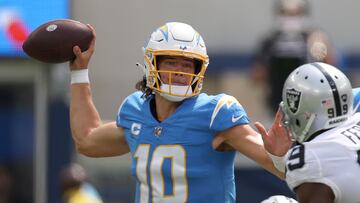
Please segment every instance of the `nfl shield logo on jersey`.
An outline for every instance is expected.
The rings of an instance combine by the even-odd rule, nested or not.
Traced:
[[[158,137],[161,135],[162,131],[162,127],[158,127],[160,126],[154,128],[154,134],[157,138]]]
[[[292,113],[296,113],[298,110],[299,104],[301,97],[301,92],[296,90],[293,88],[291,89],[287,89],[286,92],[286,100],[290,110]]]

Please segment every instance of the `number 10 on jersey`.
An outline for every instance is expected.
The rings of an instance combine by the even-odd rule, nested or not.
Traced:
[[[150,196],[150,188],[151,186],[152,202],[155,203],[161,203],[186,202],[188,197],[188,187],[186,175],[186,150],[180,145],[160,145],[155,148],[151,156],[150,155],[150,144],[140,144],[137,148],[134,157],[137,161],[136,170],[136,174],[140,184],[140,192],[139,203],[148,203]],[[170,170],[172,185],[172,194],[165,194],[165,183],[163,165],[165,159],[171,159],[171,165]],[[147,170],[148,166],[150,170]]]

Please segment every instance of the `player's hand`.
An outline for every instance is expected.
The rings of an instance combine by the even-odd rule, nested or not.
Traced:
[[[284,156],[290,148],[292,144],[292,142],[289,131],[284,127],[281,125],[282,115],[282,114],[279,109],[276,114],[275,119],[272,126],[269,130],[270,131],[266,131],[265,127],[259,122],[255,122],[255,126],[258,130],[262,137],[264,144],[265,149],[270,153],[276,156]]]
[[[94,52],[95,48],[96,34],[95,30],[91,25],[87,24],[87,25],[92,31],[94,37],[90,44],[89,49],[84,52],[82,52],[79,46],[75,46],[73,47],[73,51],[76,57],[73,61],[70,62],[70,70],[76,70],[85,69],[87,68],[92,55]]]

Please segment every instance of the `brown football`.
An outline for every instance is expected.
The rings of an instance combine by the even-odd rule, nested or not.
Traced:
[[[80,22],[72,20],[66,19],[57,20],[51,21],[41,25],[32,32],[27,38],[24,43],[22,47],[25,53],[31,57],[40,61],[47,63],[60,63],[64,62],[69,61],[75,58],[73,51],[73,46],[78,45],[82,51],[86,51],[89,47],[90,43],[93,38],[92,30],[86,25]]]

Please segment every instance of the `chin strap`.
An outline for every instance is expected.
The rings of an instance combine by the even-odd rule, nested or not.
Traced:
[[[170,85],[162,83],[160,89],[164,92],[160,92],[160,95],[167,99],[167,100],[175,102],[179,102],[191,96],[192,94],[192,90],[191,86],[186,86]],[[178,95],[183,95],[181,96],[176,96]],[[171,95],[170,93],[171,91]]]
[[[316,115],[315,114],[311,114],[311,115],[308,122],[307,123],[304,129],[299,137],[303,137],[303,140],[300,141],[302,142],[307,139],[310,135],[306,136],[306,135],[308,132],[315,119]]]

